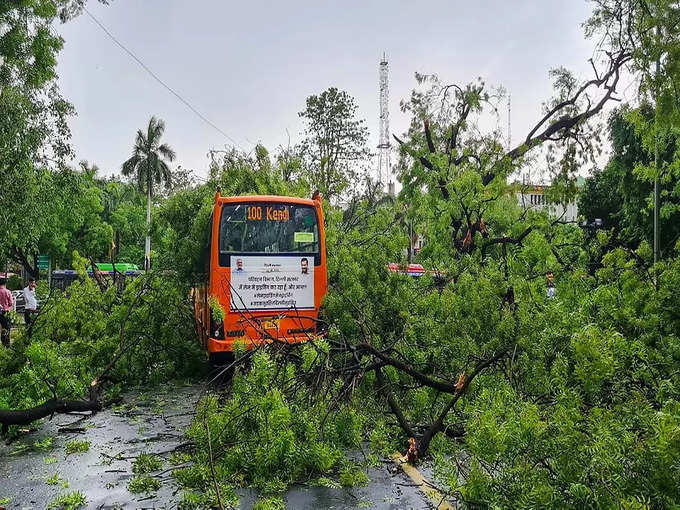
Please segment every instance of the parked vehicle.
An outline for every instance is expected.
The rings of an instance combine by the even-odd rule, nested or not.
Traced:
[[[62,290],[66,290],[73,282],[79,278],[77,271],[70,269],[64,270],[54,270],[51,274],[51,288]],[[125,282],[128,277],[133,278],[143,274],[135,264],[125,263],[115,263],[116,274],[124,276],[121,282]],[[112,279],[114,272],[112,263],[97,263],[98,273],[108,279]],[[88,266],[87,270],[89,277],[93,276],[92,268]]]

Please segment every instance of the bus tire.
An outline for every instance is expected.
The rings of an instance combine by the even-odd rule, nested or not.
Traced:
[[[209,353],[209,362],[214,366],[226,366],[234,362],[235,358],[233,352],[223,351],[218,352]]]

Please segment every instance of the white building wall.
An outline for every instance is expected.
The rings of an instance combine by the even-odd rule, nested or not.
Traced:
[[[577,203],[573,201],[566,204],[559,204],[547,203],[546,196],[542,193],[538,193],[528,190],[523,193],[519,191],[516,195],[518,202],[521,207],[538,211],[546,211],[552,218],[559,218],[563,221],[570,222],[576,222],[578,218],[578,210]]]

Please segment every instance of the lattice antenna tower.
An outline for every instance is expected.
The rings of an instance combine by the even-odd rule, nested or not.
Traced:
[[[507,149],[509,152],[512,148],[511,122],[511,96],[508,92],[507,111]]]
[[[389,125],[389,115],[388,100],[389,96],[388,83],[388,61],[385,53],[383,53],[379,66],[380,113],[380,132],[378,148],[379,152],[378,174],[379,188],[384,190],[386,182],[391,182],[391,163],[390,159],[391,149]]]

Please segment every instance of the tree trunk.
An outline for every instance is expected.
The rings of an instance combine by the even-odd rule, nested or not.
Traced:
[[[15,246],[13,246],[10,253],[10,257],[15,261],[21,264],[24,269],[29,276],[33,277],[37,280],[39,276],[39,272],[37,260],[37,253],[32,254],[33,264],[29,263],[29,257],[24,253],[22,249]],[[7,272],[6,262],[5,264],[5,272]]]
[[[32,408],[21,410],[0,410],[0,424],[3,433],[7,433],[7,428],[11,425],[26,425],[31,423],[36,420],[58,413],[79,412],[96,412],[102,409],[101,403],[96,397],[88,401],[82,400],[65,400],[53,398],[42,404]]]
[[[151,182],[147,182],[147,216],[146,220],[147,228],[147,233],[145,243],[145,261],[144,263],[146,272],[150,269],[150,248],[151,244],[150,237],[151,210]]]

